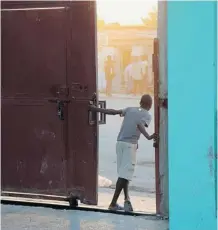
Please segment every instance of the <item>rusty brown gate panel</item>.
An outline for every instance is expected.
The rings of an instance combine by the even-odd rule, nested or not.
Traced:
[[[80,198],[84,203],[91,204],[97,204],[97,183],[98,161],[97,148],[98,144],[97,139],[97,123],[89,124],[88,119],[87,106],[97,88],[96,81],[96,44],[97,40],[96,35],[96,15],[95,2],[93,1],[88,2],[80,1],[71,8],[71,43],[69,44],[68,55],[71,64],[69,64],[67,70],[68,71],[67,78],[69,86],[69,94],[72,101],[68,108],[69,112],[68,123],[68,136],[69,150],[68,154],[69,158],[67,158],[69,162],[67,170],[67,175],[73,175],[73,185],[71,178],[68,178],[67,187],[70,191],[74,188],[74,194],[79,194]]]
[[[95,2],[84,2],[76,1],[53,7],[49,6],[44,7],[39,5],[33,7],[23,2],[19,2],[19,7],[6,7],[2,11],[2,132],[2,190],[7,191],[67,196],[72,195],[81,199],[84,203],[97,204],[97,121],[89,125],[88,102],[96,91],[96,54]]]
[[[8,10],[2,11],[2,189],[12,191],[46,193],[64,194],[66,189],[65,186],[65,164],[66,146],[64,137],[66,132],[65,123],[58,120],[56,104],[48,100],[57,97],[52,90],[53,85],[66,85],[66,48],[65,9],[61,8],[57,10],[50,9],[46,10],[24,10],[12,11]]]

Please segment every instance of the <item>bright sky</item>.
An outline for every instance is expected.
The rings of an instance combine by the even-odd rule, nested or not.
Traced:
[[[149,11],[151,11],[153,7],[157,8],[157,0],[97,0],[97,12],[98,16],[100,19],[104,19],[106,23],[117,22],[121,24],[142,24],[141,19],[141,17],[146,17]]]

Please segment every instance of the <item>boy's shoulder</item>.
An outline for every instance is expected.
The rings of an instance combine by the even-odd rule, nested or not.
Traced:
[[[149,125],[149,124],[152,119],[152,117],[150,113],[146,110],[140,107],[127,107],[124,112],[123,115],[124,117],[125,115],[125,119],[130,120],[138,120],[136,121],[141,120],[146,121],[146,124]]]
[[[137,108],[136,109],[137,113],[139,113],[141,118],[142,117],[143,117],[147,119],[151,119],[152,117],[148,110],[144,109],[140,107],[139,107]]]
[[[127,112],[131,112],[132,110],[132,112],[136,111],[137,113],[138,107],[126,107],[125,110]]]
[[[134,111],[144,113],[150,113],[148,111],[140,107],[126,107],[126,110]]]
[[[149,113],[150,112],[140,107],[128,107],[124,110],[127,112],[131,112],[139,114],[142,114],[143,116],[147,116],[151,117],[151,114]]]

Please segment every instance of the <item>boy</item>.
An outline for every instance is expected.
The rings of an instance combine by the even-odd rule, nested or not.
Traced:
[[[110,115],[119,115],[124,117],[122,125],[119,133],[117,139],[116,149],[117,159],[117,165],[118,179],[116,183],[116,187],[114,195],[110,205],[109,204],[109,209],[115,211],[124,209],[127,212],[134,211],[131,204],[128,190],[129,183],[132,179],[135,167],[136,161],[136,151],[138,147],[138,142],[141,133],[149,140],[153,140],[157,141],[157,134],[149,135],[144,128],[149,126],[151,120],[151,116],[148,111],[151,109],[152,103],[152,99],[150,95],[142,95],[140,103],[140,107],[129,107],[123,110],[105,109],[98,108],[92,105],[90,106],[90,110],[103,113]],[[122,190],[124,191],[124,208],[123,208],[116,203]]]

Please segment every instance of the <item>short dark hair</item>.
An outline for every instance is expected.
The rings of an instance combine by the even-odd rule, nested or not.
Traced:
[[[151,105],[152,103],[152,97],[148,94],[144,94],[141,98],[140,104],[143,105],[147,106],[145,105]]]

